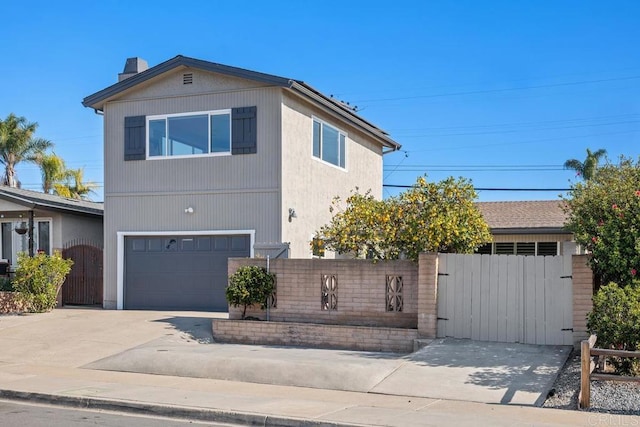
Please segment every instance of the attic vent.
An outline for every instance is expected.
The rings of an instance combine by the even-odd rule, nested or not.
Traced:
[[[193,82],[193,73],[186,73],[184,74],[183,75],[183,84],[185,85],[194,83]]]

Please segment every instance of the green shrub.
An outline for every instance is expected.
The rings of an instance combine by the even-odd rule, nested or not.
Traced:
[[[619,287],[615,282],[602,287],[593,298],[593,310],[589,313],[587,325],[589,332],[597,335],[596,347],[610,349],[636,351],[640,348],[640,287],[637,282],[634,286]],[[610,358],[611,363],[619,374],[636,375],[640,374],[640,360],[631,358]]]
[[[268,272],[265,268],[256,266],[242,266],[229,278],[229,283],[225,291],[227,301],[234,307],[243,306],[242,319],[245,319],[247,307],[255,304],[259,304],[263,310],[266,306],[267,300],[274,290],[275,279],[275,275]]]
[[[18,262],[14,282],[14,290],[20,293],[20,298],[26,305],[28,311],[35,312],[44,312],[52,310],[56,306],[58,294],[64,282],[66,276],[69,272],[73,264],[72,260],[63,259],[59,252],[55,252],[53,255],[39,254],[31,257],[24,253],[18,254]]]
[[[575,241],[584,247],[590,254],[589,263],[594,273],[602,278],[604,283],[633,284],[632,280],[640,278],[640,192],[640,159],[636,161],[621,157],[617,165],[609,163],[598,169],[592,179],[573,185],[566,202],[565,211],[568,216],[566,228],[574,234]]]
[[[11,279],[7,277],[0,277],[0,292],[13,292],[14,290],[13,284]]]

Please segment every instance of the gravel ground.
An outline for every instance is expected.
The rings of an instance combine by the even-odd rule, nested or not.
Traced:
[[[591,403],[590,412],[595,412],[615,414],[640,415],[640,384],[609,381],[591,381]],[[559,374],[553,388],[543,406],[550,408],[577,410],[578,395],[580,390],[580,352],[574,350]]]

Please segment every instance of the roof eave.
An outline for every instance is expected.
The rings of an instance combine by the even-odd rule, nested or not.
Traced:
[[[278,86],[284,87],[289,85],[290,79],[277,76],[229,66],[191,58],[179,55],[173,58],[114,84],[102,90],[84,98],[82,102],[83,106],[92,108],[101,111],[106,101],[122,92],[171,70],[182,66],[187,67],[205,70],[235,77],[248,79]]]
[[[291,80],[289,88],[309,98],[336,113],[344,119],[360,128],[380,141],[382,145],[391,149],[391,151],[396,151],[400,149],[401,145],[389,137],[387,133],[364,120],[346,108],[338,105],[335,101],[325,96],[308,85],[299,81]]]
[[[31,199],[2,192],[0,194],[0,198],[22,205],[28,210],[37,209],[54,210],[62,212],[70,212],[95,216],[104,216],[104,210],[81,207],[76,207],[62,204],[48,203],[40,201],[35,201]]]
[[[511,228],[490,228],[491,233],[495,235],[522,234],[572,234],[572,232],[568,230],[563,227],[513,227]]]
[[[210,62],[179,55],[175,57],[119,82],[84,98],[82,102],[83,106],[92,108],[97,111],[103,111],[105,102],[123,92],[173,69],[183,66],[256,81],[293,90],[336,113],[344,119],[360,128],[378,140],[384,146],[391,149],[385,153],[399,150],[401,145],[389,137],[386,132],[365,120],[346,107],[331,99],[301,81]]]

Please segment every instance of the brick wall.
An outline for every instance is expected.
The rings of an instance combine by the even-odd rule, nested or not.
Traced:
[[[276,322],[314,323],[328,325],[373,326],[397,328],[416,328],[419,338],[435,338],[437,333],[437,300],[438,256],[434,253],[420,254],[419,263],[404,260],[390,261],[305,259],[278,259],[270,261],[270,270],[277,276],[277,307],[270,309],[270,320]],[[585,255],[574,255],[572,259],[573,293],[573,332],[574,344],[587,337],[586,315],[592,309],[593,275]],[[403,276],[403,312],[386,312],[386,276]],[[321,310],[321,275],[335,275],[338,284],[337,289],[338,301],[336,310]],[[266,260],[252,259],[229,259],[228,270],[230,276],[242,265],[266,265]],[[247,310],[247,315],[266,320],[266,311],[255,307]],[[229,319],[241,319],[242,307],[230,307]]]
[[[588,334],[586,324],[586,317],[588,312],[592,310],[593,282],[593,274],[591,269],[587,263],[587,255],[573,255],[572,260],[573,303],[573,329],[574,345],[579,345],[580,341],[588,338]]]
[[[17,294],[14,292],[0,292],[0,313],[3,314],[15,313],[19,313],[24,311],[24,305],[17,300]]]
[[[277,275],[277,308],[270,308],[270,320],[275,321],[331,324],[412,328],[417,327],[418,298],[418,268],[415,262],[404,260],[389,261],[306,259],[276,259],[270,261],[270,271]],[[388,275],[401,276],[403,281],[403,312],[386,312],[386,279]],[[321,279],[322,275],[335,275],[337,280],[337,289],[338,301],[336,310],[321,310]],[[265,266],[266,260],[246,259],[229,259],[228,270],[230,276],[242,265],[256,265]],[[247,310],[247,314],[264,320],[266,316],[266,312],[257,308]],[[230,307],[229,319],[237,319],[241,318],[242,307]]]
[[[258,345],[288,345],[321,348],[410,353],[413,349],[413,340],[417,338],[417,329],[409,329],[333,325],[286,322],[262,322],[235,320],[213,319],[212,324],[213,337],[216,342],[221,342]]]
[[[438,256],[436,253],[423,253],[419,255],[419,275],[418,298],[418,330],[420,338],[435,338],[437,331],[437,290]]]

